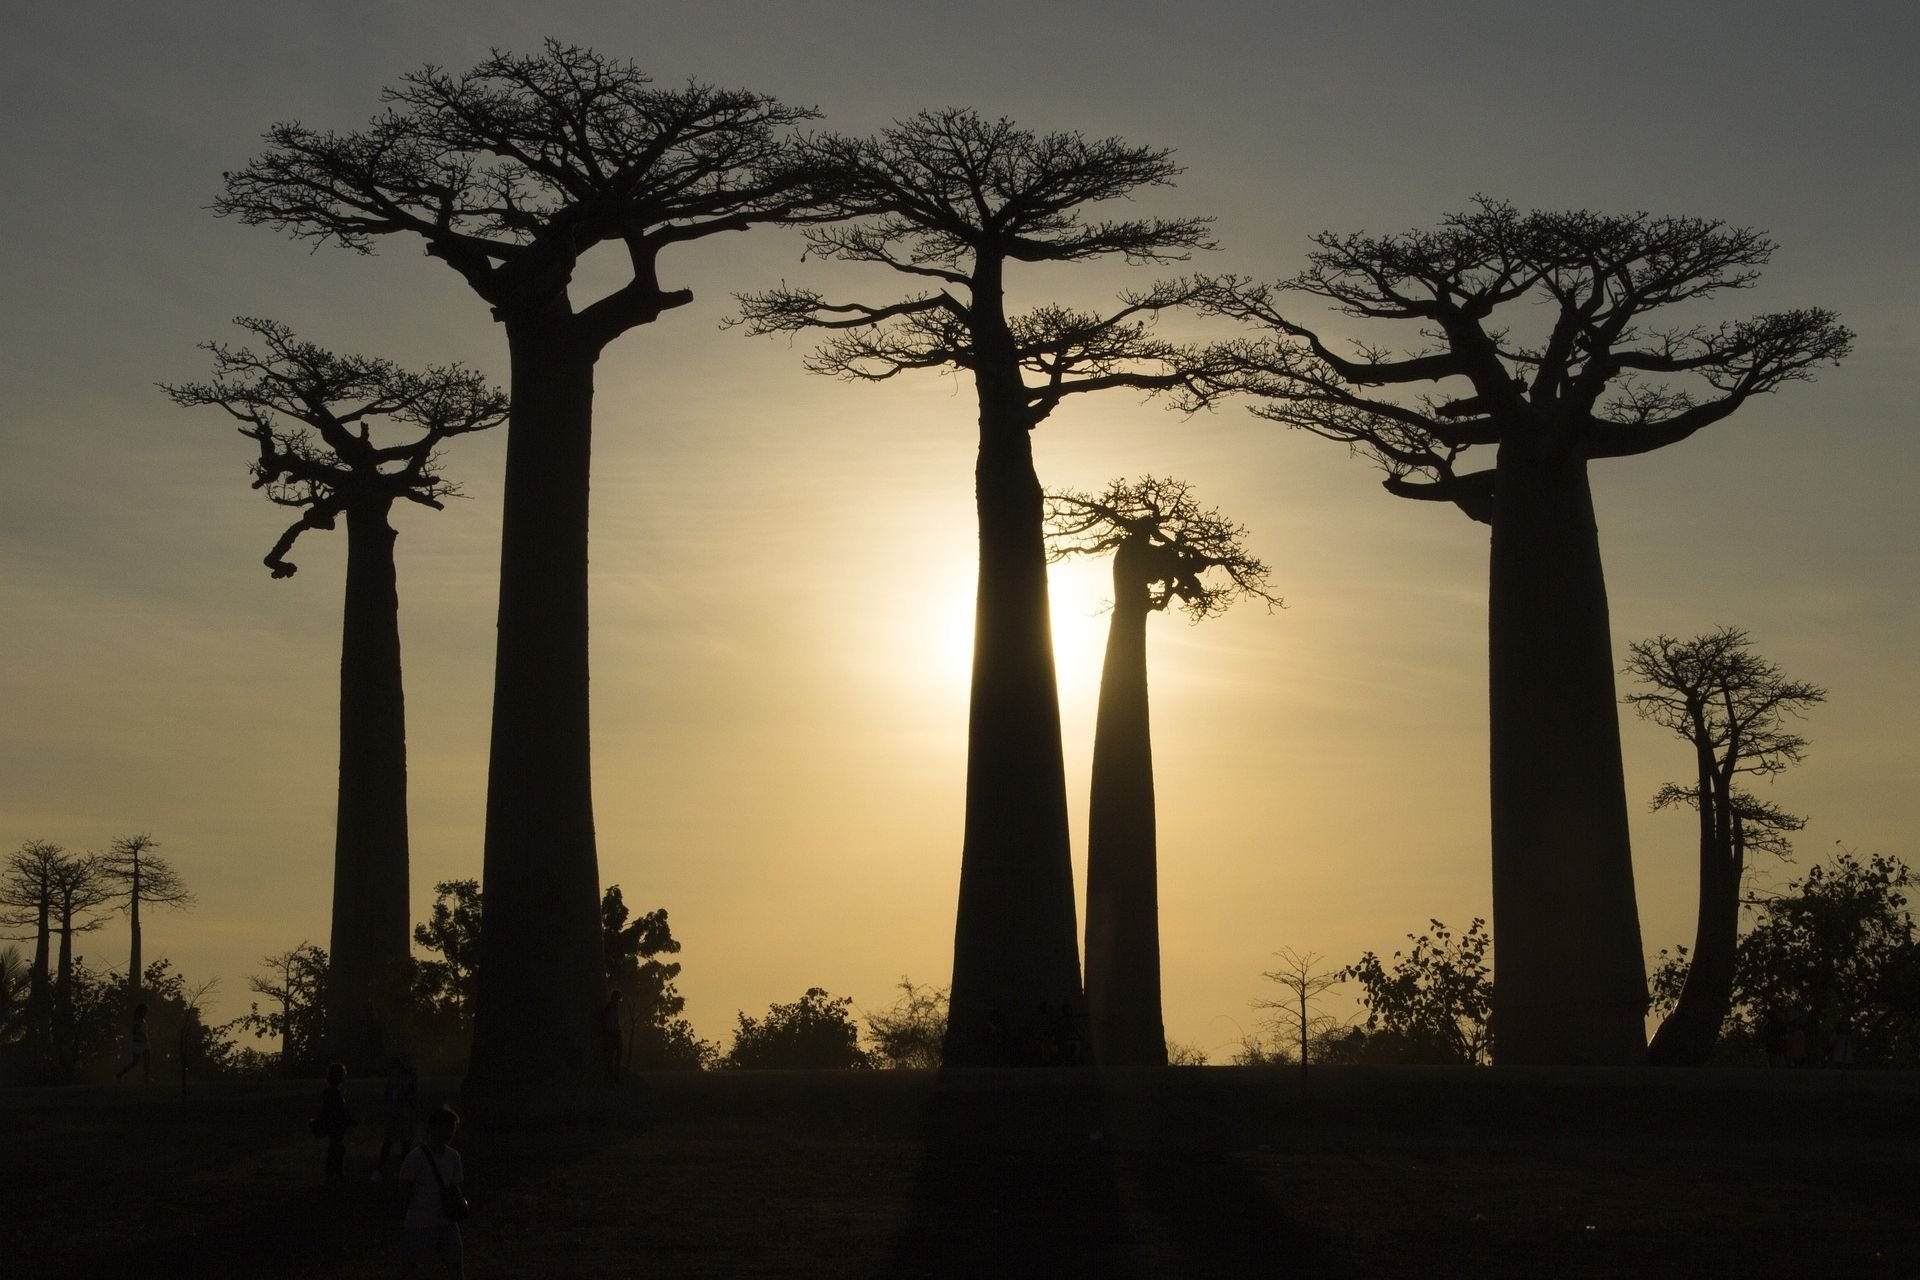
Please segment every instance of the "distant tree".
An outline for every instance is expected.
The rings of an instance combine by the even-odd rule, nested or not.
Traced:
[[[1152,336],[1156,313],[1188,302],[1192,290],[1173,284],[1127,295],[1105,315],[1049,305],[1021,314],[1008,312],[1008,267],[1120,257],[1130,263],[1169,261],[1210,244],[1206,219],[1090,220],[1089,207],[1169,183],[1180,172],[1167,151],[1068,133],[1039,134],[959,108],[919,113],[868,139],[828,135],[810,147],[853,222],[808,228],[809,255],[883,267],[908,277],[915,293],[884,303],[832,302],[811,289],[791,287],[741,297],[743,322],[755,334],[821,331],[829,337],[806,363],[811,371],[859,381],[884,381],[909,370],[963,370],[971,376],[979,410],[979,449],[975,473],[979,560],[963,847],[945,1064],[953,1066],[1064,1064],[1080,1057],[1085,1025],[1076,945],[1057,690],[1050,636],[1042,493],[1032,460],[1031,433],[1069,396],[1108,390],[1204,392],[1192,376],[1198,353]]]
[[[621,992],[626,1017],[625,1070],[699,1070],[718,1054],[715,1046],[699,1039],[683,1014],[686,1002],[673,985],[683,966],[678,962],[663,962],[654,957],[679,953],[683,947],[671,934],[666,908],[660,908],[632,920],[619,885],[612,885],[604,892],[601,907],[608,985]]]
[[[1208,1054],[1204,1049],[1196,1045],[1170,1041],[1165,1046],[1166,1065],[1177,1067],[1192,1067],[1208,1065]]]
[[[1263,972],[1262,976],[1283,988],[1287,994],[1279,1000],[1259,999],[1253,1002],[1256,1009],[1267,1011],[1283,1036],[1298,1046],[1301,1084],[1305,1087],[1307,1065],[1314,1055],[1310,1051],[1315,1039],[1340,1026],[1339,1020],[1313,1011],[1313,1000],[1349,978],[1349,969],[1321,969],[1322,956],[1288,947],[1273,953],[1279,962],[1273,970]]]
[[[112,901],[112,890],[102,874],[100,858],[91,854],[82,856],[62,855],[52,869],[52,928],[58,939],[58,958],[53,987],[53,1041],[63,1079],[71,1079],[77,1066],[79,1049],[74,996],[74,935],[99,929],[105,922],[105,917],[92,914]]]
[[[0,1047],[20,1041],[26,1035],[31,985],[31,966],[16,947],[9,946],[0,950]]]
[[[130,994],[136,998],[141,994],[143,977],[141,908],[143,904],[183,908],[194,901],[183,879],[167,860],[152,852],[159,845],[149,834],[141,834],[115,838],[107,854],[99,855],[99,871],[108,887],[118,887],[119,907],[128,915],[131,937],[129,962],[127,971]]]
[[[832,1069],[863,1068],[873,1065],[868,1055],[858,1047],[859,1033],[849,1014],[851,997],[832,998],[823,988],[809,988],[799,1000],[788,1004],[773,1004],[764,1018],[756,1020],[740,1012],[733,1044],[718,1066],[736,1069]]]
[[[1429,934],[1408,936],[1412,948],[1393,953],[1391,970],[1371,951],[1341,972],[1361,984],[1370,1059],[1474,1065],[1486,1062],[1494,1048],[1490,1031],[1495,985],[1485,961],[1490,942],[1483,919],[1474,919],[1465,933],[1456,936],[1440,921],[1432,920]]]
[[[418,983],[426,1000],[450,1010],[463,1027],[471,1017],[478,984],[478,963],[483,933],[483,896],[479,880],[440,881],[434,886],[436,896],[428,920],[414,926],[414,943],[441,958],[419,962]]]
[[[1230,1055],[1230,1064],[1237,1066],[1264,1067],[1292,1066],[1296,1060],[1293,1054],[1282,1044],[1269,1041],[1254,1033],[1242,1034],[1239,1045]]]
[[[900,994],[889,1009],[867,1016],[867,1034],[874,1047],[871,1053],[874,1065],[898,1069],[935,1069],[941,1065],[941,1047],[945,1037],[948,1014],[948,991],[931,985],[916,985],[904,974],[896,986]]]
[[[10,856],[0,874],[0,926],[31,929],[34,948],[28,971],[28,986],[24,1014],[30,1054],[43,1057],[50,1047],[52,1005],[52,941],[54,930],[57,874],[69,856],[61,846],[46,840],[28,840]]]
[[[1148,696],[1146,621],[1177,601],[1194,623],[1223,612],[1238,598],[1250,596],[1278,605],[1266,586],[1267,567],[1243,548],[1244,528],[1197,503],[1184,482],[1148,476],[1138,481],[1114,480],[1099,496],[1067,490],[1047,494],[1050,559],[1112,553],[1112,614],[1098,702],[1088,824],[1085,989],[1095,1059],[1105,1065],[1164,1065],[1166,1061],[1161,995],[1157,881],[1157,829]]]
[[[330,954],[335,981],[329,989],[328,1054],[342,1061],[364,1064],[382,1061],[396,1032],[391,973],[408,959],[409,875],[405,717],[392,508],[402,500],[437,510],[460,491],[442,472],[440,450],[447,440],[493,427],[506,418],[507,400],[478,374],[455,365],[411,373],[384,359],[338,354],[299,340],[282,323],[243,317],[234,322],[257,340],[260,350],[205,343],[216,370],[212,381],[164,387],[180,406],[216,406],[240,422],[239,433],[257,446],[252,483],[276,504],[301,512],[264,558],[275,579],[293,576],[298,567],[286,557],[303,531],[347,525],[347,544],[339,693],[338,780]]]
[[[265,1011],[257,1001],[233,1025],[251,1032],[257,1038],[278,1037],[280,1071],[287,1074],[309,1070],[325,1061],[326,989],[331,977],[328,953],[313,943],[303,942],[294,948],[262,959],[269,972],[248,978],[249,990],[273,1002]]]
[[[1232,385],[1261,397],[1256,413],[1347,445],[1382,467],[1390,494],[1451,504],[1491,528],[1489,613],[1492,849],[1502,1062],[1635,1065],[1644,1059],[1645,984],[1633,883],[1605,583],[1587,471],[1591,461],[1643,454],[1689,438],[1749,402],[1845,357],[1853,337],[1830,311],[1811,307],[1718,324],[1662,320],[1666,311],[1751,285],[1776,246],[1760,232],[1700,218],[1520,211],[1484,198],[1433,230],[1388,235],[1320,233],[1306,270],[1274,288],[1237,279],[1218,281],[1208,304],[1269,331],[1268,341],[1234,345]],[[1281,304],[1282,290],[1326,301],[1350,318],[1392,322],[1416,337],[1399,353],[1362,336],[1349,355]],[[1494,465],[1468,469],[1483,449],[1494,452]]]
[[[1623,698],[1640,716],[1676,733],[1693,748],[1696,775],[1690,784],[1666,783],[1654,797],[1653,807],[1690,806],[1698,815],[1699,902],[1695,941],[1684,985],[1649,1046],[1649,1060],[1657,1065],[1702,1066],[1711,1058],[1732,1003],[1742,888],[1749,849],[1786,856],[1791,848],[1788,833],[1803,828],[1805,820],[1739,787],[1741,777],[1772,777],[1802,759],[1807,743],[1788,723],[1825,699],[1825,690],[1808,682],[1790,680],[1774,664],[1753,653],[1746,631],[1723,627],[1685,641],[1663,635],[1631,644],[1624,671],[1648,687]]]
[[[468,285],[504,327],[512,372],[484,871],[490,918],[470,1085],[496,1093],[502,1105],[599,1079],[597,1008],[601,977],[589,738],[587,527],[594,366],[615,338],[693,300],[691,291],[661,286],[658,259],[670,246],[800,214],[814,197],[791,162],[790,127],[817,114],[758,94],[693,83],[658,89],[634,64],[550,40],[532,56],[496,52],[463,75],[429,65],[382,94],[390,108],[357,132],[322,132],[294,122],[273,126],[264,152],[227,177],[216,213],[366,253],[385,236],[418,237]],[[577,310],[571,293],[580,260],[598,247],[625,251],[629,272],[620,287]]]

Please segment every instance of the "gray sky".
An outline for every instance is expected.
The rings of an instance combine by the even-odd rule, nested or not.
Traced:
[[[17,12],[0,63],[7,131],[0,236],[10,305],[0,317],[0,848],[43,837],[80,849],[149,829],[201,896],[192,915],[153,920],[147,950],[224,984],[215,1006],[233,1013],[260,955],[327,934],[342,539],[304,538],[295,580],[272,582],[259,562],[284,520],[246,485],[247,449],[218,415],[173,409],[151,384],[196,377],[234,314],[266,315],[323,344],[418,364],[458,359],[505,379],[504,341],[453,274],[402,241],[364,258],[213,219],[204,208],[276,119],[350,129],[374,112],[379,87],[426,61],[457,68],[550,35],[634,59],[667,84],[691,76],[820,106],[830,127],[862,132],[929,105],[1174,147],[1188,172],[1143,209],[1215,215],[1221,248],[1196,266],[1274,278],[1299,269],[1312,231],[1423,227],[1482,192],[1528,206],[1699,214],[1767,228],[1782,248],[1759,287],[1716,303],[1714,316],[1823,304],[1859,332],[1852,359],[1671,450],[1594,469],[1617,643],[1739,624],[1786,670],[1832,690],[1806,727],[1815,751],[1772,795],[1810,816],[1801,863],[1840,842],[1910,857],[1916,548],[1909,428],[1916,333],[1914,17],[1887,4],[1002,4],[804,3],[562,3],[86,4]],[[734,291],[829,278],[784,231],[692,245],[665,267],[698,301],[621,341],[600,364],[593,523],[596,793],[603,879],[673,913],[695,1025],[722,1040],[734,1016],[821,984],[877,1009],[900,974],[945,982],[959,843],[971,554],[972,394],[949,378],[849,387],[804,374],[796,347],[717,331]],[[1036,437],[1043,482],[1092,488],[1119,474],[1172,473],[1249,526],[1288,610],[1242,609],[1199,628],[1159,619],[1152,649],[1169,1035],[1225,1055],[1274,948],[1291,944],[1345,961],[1425,924],[1486,914],[1485,531],[1450,510],[1388,499],[1365,463],[1227,408],[1189,421],[1125,399],[1062,409]],[[503,437],[447,451],[472,501],[400,516],[399,566],[409,702],[416,917],[439,879],[478,874]],[[1640,810],[1659,782],[1687,769],[1683,746],[1630,719],[1624,726],[1647,947],[1692,940],[1689,822]],[[1055,597],[1077,860],[1103,623],[1100,567],[1063,571]],[[1014,282],[1033,301],[1101,298],[1152,273],[1094,266]],[[90,958],[124,964],[123,928],[91,935]],[[850,273],[835,285],[881,296],[894,282]]]

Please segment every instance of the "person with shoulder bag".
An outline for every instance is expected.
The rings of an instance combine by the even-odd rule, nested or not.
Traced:
[[[408,1273],[416,1272],[428,1259],[438,1259],[449,1276],[464,1277],[463,1245],[459,1223],[468,1216],[469,1207],[462,1188],[465,1173],[461,1153],[450,1145],[461,1119],[452,1108],[442,1105],[428,1116],[424,1141],[405,1156],[399,1169],[400,1177],[411,1180],[412,1190],[402,1230],[402,1251]]]

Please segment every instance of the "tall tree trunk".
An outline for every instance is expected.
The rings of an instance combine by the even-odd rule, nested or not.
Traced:
[[[130,994],[137,999],[141,993],[143,980],[141,923],[139,912],[142,893],[139,854],[135,851],[129,888],[130,953],[128,979]]]
[[[43,895],[38,906],[34,956],[29,977],[27,1013],[27,1034],[35,1057],[44,1052],[50,1033],[52,1003],[51,954],[51,903]]]
[[[1086,1000],[1095,1059],[1102,1065],[1166,1065],[1161,993],[1157,909],[1157,841],[1146,656],[1146,623],[1150,612],[1144,542],[1131,538],[1120,545],[1113,560],[1114,602],[1100,688],[1093,761],[1087,847]]]
[[[1500,1064],[1629,1065],[1644,1061],[1646,989],[1634,891],[1606,594],[1585,461],[1509,439],[1500,446],[1492,530],[1489,615],[1493,896],[1495,933],[1494,1053]]]
[[[588,508],[594,352],[567,336],[563,317],[508,320],[512,405],[507,447],[495,684],[484,854],[483,910],[468,1090],[489,1104],[523,1111],[557,1103],[604,1079],[597,1047],[604,980],[590,768],[588,661]]]
[[[965,824],[948,1027],[941,1060],[947,1066],[1068,1065],[1083,1059],[1085,1019],[1080,980],[1057,691],[1052,651],[1043,528],[1043,495],[1032,462],[1030,437],[1011,361],[996,380],[978,373],[981,407],[976,483],[980,559],[970,709]]]
[[[399,980],[409,949],[409,868],[405,720],[394,550],[396,535],[388,520],[390,501],[353,506],[346,511],[348,542],[339,693],[339,767],[333,897],[325,1019],[329,1058],[363,1069],[381,1062],[397,1029]]]
[[[52,1025],[52,1040],[63,1078],[71,1078],[76,1063],[73,1041],[73,989],[72,912],[62,911],[57,931],[59,936],[57,968],[53,992]]]
[[[1699,829],[1699,895],[1695,943],[1685,981],[1676,1004],[1659,1026],[1648,1049],[1648,1062],[1662,1066],[1701,1067],[1711,1059],[1732,1002],[1738,934],[1740,872],[1733,846],[1734,829],[1729,780],[1718,779],[1707,727],[1696,722],[1695,735]]]

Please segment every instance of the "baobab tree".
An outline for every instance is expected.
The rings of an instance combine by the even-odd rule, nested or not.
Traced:
[[[1450,503],[1491,529],[1489,610],[1492,852],[1497,961],[1497,1052],[1502,1063],[1629,1064],[1643,1059],[1646,996],[1632,875],[1605,583],[1588,477],[1590,462],[1643,454],[1687,439],[1750,401],[1846,356],[1852,336],[1827,309],[1799,308],[1732,322],[1664,321],[1663,311],[1751,285],[1776,248],[1762,232],[1693,217],[1529,212],[1485,198],[1433,229],[1386,235],[1320,233],[1306,270],[1274,287],[1233,279],[1214,282],[1210,306],[1270,331],[1267,340],[1237,345],[1235,385],[1262,398],[1254,412],[1355,448],[1385,470],[1384,488],[1402,498]],[[1281,305],[1283,292],[1324,300],[1346,316],[1419,333],[1403,353],[1362,338],[1349,350]],[[1489,450],[1493,465],[1472,467]]]
[[[482,299],[505,330],[511,374],[494,699],[483,871],[487,890],[486,954],[469,1085],[509,1104],[556,1097],[599,1078],[596,1019],[602,982],[589,742],[587,529],[594,363],[615,338],[693,300],[690,290],[662,286],[658,259],[672,245],[800,215],[815,196],[791,163],[790,127],[817,114],[758,94],[695,83],[663,90],[631,63],[550,41],[535,55],[496,53],[463,75],[428,65],[383,93],[391,108],[356,132],[322,132],[294,122],[273,126],[266,151],[228,177],[216,212],[366,253],[384,236],[418,237]],[[618,288],[576,309],[572,286],[580,258],[599,246],[626,252],[630,275]]]
[[[377,1063],[388,1050],[409,951],[409,876],[405,718],[392,509],[403,501],[439,510],[459,490],[441,471],[440,448],[447,440],[496,426],[507,416],[507,399],[475,372],[453,365],[411,373],[384,359],[336,354],[296,339],[285,325],[244,317],[235,322],[258,339],[260,350],[207,343],[216,370],[212,381],[164,387],[180,406],[217,406],[239,422],[238,432],[256,446],[252,484],[277,505],[301,512],[263,559],[275,578],[291,577],[298,569],[288,556],[301,534],[346,524],[347,542],[339,696],[338,787],[330,949],[332,966],[325,1011],[330,1054],[346,1062]]]
[[[52,944],[58,874],[70,855],[59,845],[47,840],[27,840],[7,860],[4,869],[0,869],[0,926],[31,929],[35,946],[29,964],[25,1010],[26,1034],[30,1052],[43,1053],[46,1047],[52,1006]]]
[[[153,852],[159,843],[143,833],[115,839],[107,853],[99,856],[99,873],[108,886],[116,886],[120,909],[126,912],[130,926],[129,991],[135,998],[141,993],[143,975],[141,909],[143,905],[157,905],[180,909],[194,902],[184,880],[167,860]]]
[[[52,931],[58,937],[57,959],[52,996],[53,1041],[63,1074],[71,1076],[76,1064],[77,1047],[74,1041],[74,935],[93,931],[105,924],[105,917],[92,914],[110,903],[114,893],[102,874],[97,855],[68,855],[54,861],[49,879]]]
[[[1657,1065],[1702,1066],[1711,1058],[1733,1002],[1742,885],[1749,851],[1787,856],[1791,847],[1789,833],[1803,828],[1805,820],[1739,786],[1741,778],[1772,777],[1803,759],[1807,743],[1789,724],[1826,697],[1824,688],[1788,678],[1776,665],[1753,653],[1747,632],[1725,626],[1684,641],[1664,635],[1631,644],[1624,671],[1648,687],[1623,698],[1642,717],[1677,734],[1692,747],[1696,774],[1691,784],[1666,783],[1656,794],[1653,807],[1690,806],[1698,816],[1699,895],[1695,945],[1678,1001],[1657,1030],[1649,1047],[1649,1061]]]
[[[1191,377],[1198,354],[1152,335],[1154,316],[1189,299],[1189,286],[1159,286],[1126,296],[1105,315],[1046,305],[1022,314],[1008,310],[1009,265],[1077,262],[1116,256],[1133,263],[1164,262],[1209,244],[1206,219],[1092,220],[1086,207],[1169,183],[1180,172],[1167,151],[1067,133],[1040,134],[963,109],[920,112],[872,137],[826,136],[809,147],[850,221],[807,228],[810,256],[883,267],[909,278],[916,291],[889,302],[830,301],[812,288],[788,287],[742,297],[742,320],[751,334],[821,331],[827,339],[806,361],[810,371],[860,381],[882,381],[911,370],[960,369],[971,375],[978,406],[979,442],[975,474],[979,556],[963,846],[950,1013],[942,1059],[949,1065],[1066,1063],[1079,1059],[1084,1036],[1055,671],[1050,639],[1042,490],[1032,461],[1031,434],[1067,397],[1104,390],[1203,390]]]
[[[1115,480],[1098,496],[1066,490],[1047,495],[1051,558],[1112,553],[1114,596],[1097,711],[1088,826],[1084,985],[1095,1060],[1104,1065],[1166,1065],[1161,998],[1157,879],[1157,829],[1148,695],[1146,627],[1148,617],[1178,603],[1194,623],[1222,613],[1242,595],[1279,603],[1266,587],[1267,567],[1243,548],[1244,528],[1199,505],[1183,482],[1149,476],[1134,482]]]

